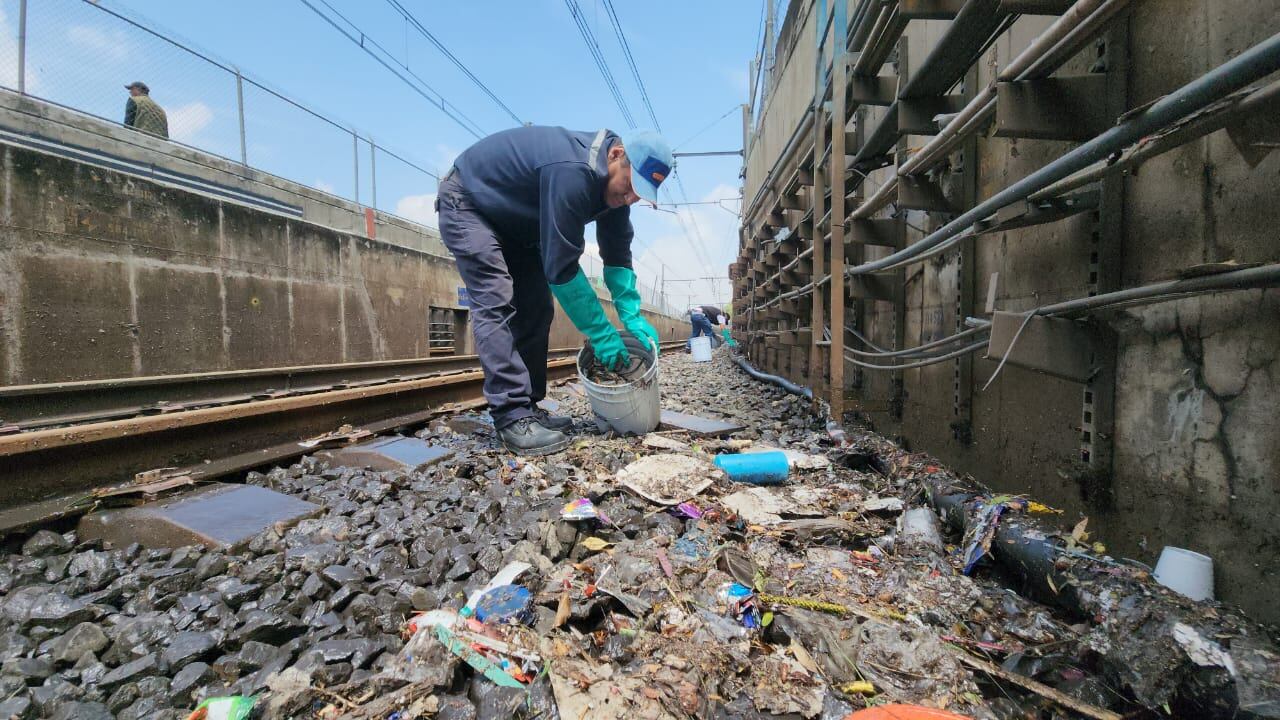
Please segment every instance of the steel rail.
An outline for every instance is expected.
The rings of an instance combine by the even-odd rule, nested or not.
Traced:
[[[475,369],[479,359],[474,354],[442,357],[296,366],[67,382],[0,387],[0,419],[23,430],[184,410],[211,405],[219,405],[420,378],[446,372]],[[549,351],[549,359],[571,357],[577,350],[572,348],[560,348]]]
[[[391,379],[384,382],[149,415],[85,423],[0,436],[0,534],[70,511],[68,498],[82,497],[93,489],[129,481],[137,473],[157,468],[175,467],[188,469],[194,478],[202,480],[276,463],[311,451],[297,443],[347,425],[377,432],[418,425],[459,403],[483,405],[483,373],[475,363],[469,368],[409,379]],[[563,380],[576,375],[576,356],[562,356],[548,361],[548,380]],[[683,341],[663,343],[664,347],[683,345]]]

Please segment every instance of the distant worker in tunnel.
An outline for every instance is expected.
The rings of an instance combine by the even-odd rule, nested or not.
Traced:
[[[126,103],[124,125],[167,139],[169,136],[167,115],[163,108],[150,97],[149,88],[144,82],[136,81],[124,87],[129,91],[130,96]]]
[[[484,375],[484,391],[498,435],[509,450],[525,456],[557,452],[568,445],[571,418],[551,416],[536,405],[545,395],[549,330],[553,319],[553,293],[575,327],[587,337],[598,360],[612,368],[626,363],[630,356],[578,262],[585,249],[585,226],[594,221],[605,282],[621,321],[633,336],[656,345],[659,334],[641,314],[641,301],[632,264],[631,243],[634,235],[629,206],[642,199],[656,204],[658,187],[670,173],[675,160],[667,142],[653,131],[635,130],[620,135],[608,130],[578,132],[556,127],[526,126],[493,134],[465,150],[440,182],[436,204],[442,239],[454,256],[470,297],[473,332]]]

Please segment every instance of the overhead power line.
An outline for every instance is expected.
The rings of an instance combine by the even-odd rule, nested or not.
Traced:
[[[654,110],[624,32],[613,5],[612,0],[604,0],[605,7],[623,51],[625,58],[641,96],[642,102],[655,129],[661,133],[661,127]]]
[[[459,59],[447,48],[398,0],[386,0],[390,5],[410,24],[423,36],[429,41],[457,67],[495,103],[500,107],[517,123],[523,125],[524,121],[518,116]]]
[[[326,8],[350,27],[356,34],[341,26],[331,17],[319,9],[308,0],[298,0],[348,39],[364,51],[418,94],[436,106],[452,120],[477,138],[482,137],[485,133],[479,126],[415,73],[402,63],[404,73],[394,67],[370,47],[375,48],[388,58],[395,60],[394,56],[374,40],[325,0],[319,0]],[[416,84],[403,74],[407,73],[422,85]],[[427,91],[437,96],[432,97]]]
[[[565,0],[567,6],[581,35],[586,43],[596,65],[623,117],[630,127],[635,127],[636,123],[629,109],[596,39],[587,22],[581,8],[576,0]]]

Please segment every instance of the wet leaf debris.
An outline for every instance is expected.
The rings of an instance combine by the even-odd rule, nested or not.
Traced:
[[[966,531],[930,508],[935,494],[964,484],[939,465],[863,430],[835,440],[805,400],[750,379],[720,350],[711,363],[694,363],[678,352],[662,358],[663,409],[741,424],[745,429],[715,438],[670,429],[635,438],[599,433],[585,398],[569,384],[554,390],[559,412],[577,418],[577,441],[567,450],[545,458],[517,459],[501,451],[483,414],[467,411],[434,421],[417,435],[453,454],[424,470],[384,472],[330,466],[314,455],[247,480],[322,506],[322,515],[261,533],[241,552],[104,546],[46,529],[11,547],[0,568],[0,717],[180,719],[210,698],[253,698],[256,718],[843,718],[856,711],[893,702],[929,706],[972,718],[1188,717],[1177,693],[1154,696],[1140,673],[1171,668],[1168,653],[1192,652],[1199,663],[1230,663],[1234,624],[1209,637],[1194,623],[1176,631],[1185,649],[1154,641],[1146,657],[1140,644],[1099,634],[1100,623],[1021,595],[1022,584],[997,565],[1003,522],[1017,527],[1036,507],[1004,498],[998,524]],[[735,482],[714,464],[715,455],[783,452],[787,465],[785,484],[764,486]],[[1136,569],[1108,560],[1110,569],[1163,603],[1178,603]],[[1109,639],[1132,658],[1128,676],[1107,663]],[[1067,526],[1061,544],[1077,555],[1093,552]],[[1274,630],[1248,638],[1263,653],[1274,647]],[[1241,694],[1264,703],[1274,689],[1248,686]],[[1136,622],[1130,609],[1116,615],[1127,632]],[[1191,603],[1200,612],[1229,613],[1219,605]]]

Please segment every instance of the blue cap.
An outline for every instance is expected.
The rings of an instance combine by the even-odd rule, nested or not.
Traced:
[[[656,204],[658,200],[658,189],[661,184],[671,173],[675,163],[672,151],[666,140],[655,131],[644,129],[633,129],[620,134],[620,138],[632,169],[632,180],[633,188],[637,195],[643,199]]]

